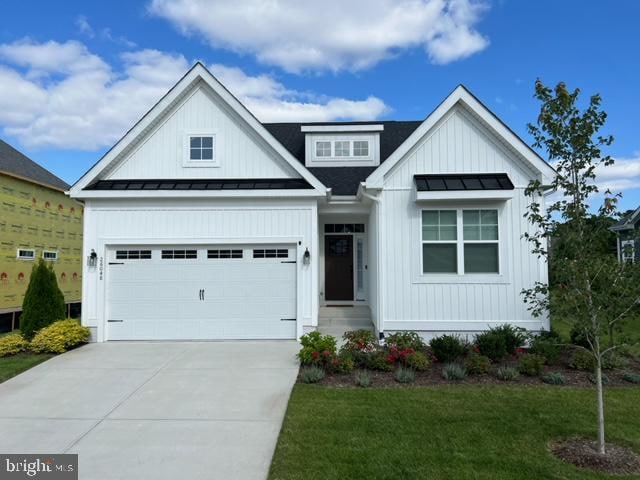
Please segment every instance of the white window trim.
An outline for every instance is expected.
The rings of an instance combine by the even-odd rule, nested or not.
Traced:
[[[629,239],[625,240],[621,240],[621,261],[626,262],[635,263],[635,239]],[[628,245],[631,247],[627,250]],[[631,255],[626,255],[627,252]]]
[[[345,166],[375,166],[379,165],[379,134],[375,133],[333,134],[311,134],[307,134],[305,151],[306,153],[306,166],[314,167]],[[349,142],[349,155],[336,155],[336,146],[337,142]],[[368,155],[355,155],[355,142],[367,142],[368,146]],[[326,142],[330,144],[330,156],[317,156],[318,144],[322,142]]]
[[[36,249],[18,248],[16,253],[16,257],[18,260],[33,261],[36,259]],[[29,257],[23,256],[20,255],[21,250],[23,252],[32,252],[33,256]]]
[[[59,254],[57,250],[43,250],[42,254],[42,258],[46,261],[54,261],[52,262],[58,261],[59,257]],[[45,254],[55,254],[55,258],[47,258],[46,259]]]
[[[445,204],[434,204],[427,207],[416,208],[414,220],[415,224],[416,239],[412,244],[414,245],[412,258],[417,258],[419,262],[413,261],[413,284],[511,284],[510,274],[507,261],[509,248],[509,241],[506,233],[503,203],[488,202],[479,204],[459,204],[454,206]],[[423,210],[457,210],[457,255],[458,273],[423,273],[422,230],[422,214]],[[498,210],[498,265],[499,273],[464,273],[464,245],[462,215],[462,210]],[[488,243],[491,241],[466,241],[470,243]],[[448,240],[441,243],[454,243]]]
[[[219,155],[220,145],[220,140],[216,130],[208,129],[206,130],[191,130],[184,132],[183,151],[183,161],[182,166],[186,168],[211,168],[220,167]],[[190,159],[190,139],[193,137],[212,137],[212,160],[194,160]]]

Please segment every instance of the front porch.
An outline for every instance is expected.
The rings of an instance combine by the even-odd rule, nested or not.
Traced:
[[[338,340],[338,344],[341,345],[343,334],[347,331],[364,329],[365,330],[374,331],[374,326],[371,319],[371,314],[369,306],[364,305],[358,306],[328,306],[320,307],[318,323],[318,331],[324,335],[330,335],[334,337]]]

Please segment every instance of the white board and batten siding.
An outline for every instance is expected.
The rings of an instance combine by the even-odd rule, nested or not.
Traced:
[[[546,265],[530,252],[531,247],[521,235],[530,228],[523,215],[530,200],[524,194],[524,189],[535,174],[527,167],[497,138],[490,133],[468,112],[457,106],[426,134],[385,177],[379,210],[378,223],[380,248],[385,252],[379,258],[380,297],[378,304],[385,331],[404,330],[428,331],[430,336],[452,331],[474,333],[506,322],[535,330],[548,327],[548,319],[533,318],[527,309],[520,292],[524,288],[530,288],[536,281],[546,279]],[[499,210],[500,275],[456,275],[446,278],[423,275],[421,261],[421,209],[426,208],[495,208]],[[499,173],[506,172],[515,186],[514,198],[502,202],[475,200],[455,202],[416,201],[414,174],[475,173]]]
[[[318,274],[317,257],[312,254],[310,265],[304,265],[302,257],[306,248],[313,252],[318,252],[317,208],[315,200],[286,200],[264,199],[256,206],[255,200],[189,199],[156,200],[152,199],[125,200],[89,200],[85,208],[85,257],[93,247],[98,255],[98,266],[83,276],[83,323],[93,329],[97,341],[108,340],[109,298],[118,298],[118,292],[110,292],[112,270],[122,265],[108,265],[114,250],[121,248],[145,247],[153,249],[156,257],[163,248],[197,248],[203,256],[207,249],[224,248],[244,248],[247,265],[238,267],[243,275],[259,274],[261,267],[254,264],[248,255],[252,248],[284,247],[290,251],[289,259],[296,264],[273,266],[279,287],[287,291],[282,295],[283,316],[295,318],[293,336],[276,326],[243,331],[204,325],[204,330],[185,330],[181,334],[174,323],[173,330],[167,329],[167,337],[187,339],[214,338],[292,338],[301,335],[304,327],[314,327],[317,323],[317,290]],[[219,281],[212,278],[207,284],[207,300],[217,298],[213,292]],[[253,289],[266,288],[266,279],[255,278],[247,282]],[[291,303],[290,288],[295,288],[293,313],[289,311]],[[175,292],[175,307],[181,307],[181,293]],[[120,289],[127,276],[115,284]],[[145,338],[133,336],[125,332],[123,338]],[[197,321],[195,309],[190,321]],[[187,296],[194,296],[194,292],[183,292]],[[163,338],[159,332],[156,339]]]

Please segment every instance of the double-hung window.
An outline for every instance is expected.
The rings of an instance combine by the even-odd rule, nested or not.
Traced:
[[[422,274],[498,274],[500,270],[499,259],[500,254],[498,213],[497,209],[444,209],[440,210],[423,210],[421,238],[422,242]]]

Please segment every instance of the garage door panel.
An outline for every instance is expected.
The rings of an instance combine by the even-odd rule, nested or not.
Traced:
[[[108,323],[108,339],[186,340],[193,339],[244,339],[295,338],[296,332],[296,311],[296,264],[284,263],[278,258],[254,259],[252,253],[255,248],[274,248],[260,245],[242,247],[244,257],[231,259],[218,258],[214,259],[207,258],[207,249],[224,247],[198,247],[198,259],[163,259],[160,251],[170,247],[152,248],[152,259],[119,260],[109,264],[107,275],[108,287],[108,318],[117,321]],[[200,290],[204,290],[204,300],[200,296]],[[178,246],[174,249],[194,249]]]

